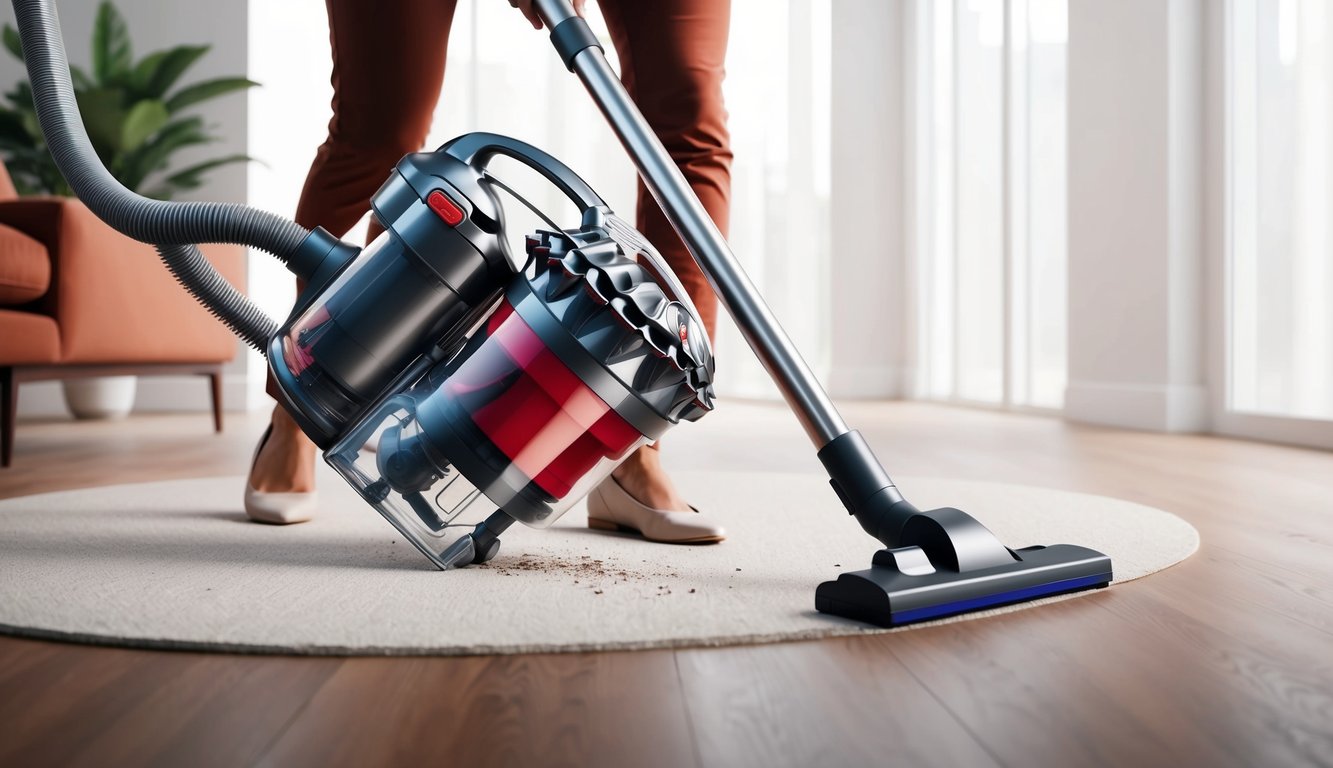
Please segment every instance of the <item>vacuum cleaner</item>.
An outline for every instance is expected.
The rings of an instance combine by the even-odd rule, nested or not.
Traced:
[[[363,249],[267,212],[235,204],[155,201],[135,195],[117,182],[94,154],[79,115],[53,0],[13,0],[38,117],[49,149],[70,186],[95,214],[130,237],[153,244],[178,282],[243,340],[266,356],[286,408],[348,483],[431,562],[445,570],[486,562],[498,553],[500,536],[514,522],[547,527],[631,453],[683,420],[697,420],[713,408],[714,360],[710,343],[686,292],[655,250],[572,170],[532,145],[494,134],[473,133],[401,160],[371,202],[385,233]],[[1072,545],[1009,549],[971,516],[955,508],[919,510],[902,496],[861,434],[848,428],[610,67],[595,36],[566,0],[537,0],[536,7],[565,66],[579,77],[815,446],[837,499],[880,546],[867,569],[844,573],[815,589],[817,610],[885,627],[1109,584],[1111,561],[1102,553]],[[214,272],[194,243],[241,243],[270,252],[306,283],[289,318],[279,327]],[[526,238],[522,261],[510,254],[500,193],[512,192],[488,167],[496,156],[514,158],[542,175],[582,211],[577,226],[562,228],[538,211],[547,226]],[[456,522],[464,511],[479,509],[488,516],[475,526]]]

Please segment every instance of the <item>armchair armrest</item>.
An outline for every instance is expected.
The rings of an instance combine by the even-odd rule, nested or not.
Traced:
[[[51,288],[42,300],[42,311],[57,319],[62,341],[61,363],[169,363],[224,362],[234,358],[238,345],[229,331],[191,298],[164,266],[153,247],[127,238],[96,218],[80,201],[71,198],[41,197],[0,202],[0,221],[45,244],[53,262]],[[202,252],[233,285],[244,286],[244,247],[206,245]]]

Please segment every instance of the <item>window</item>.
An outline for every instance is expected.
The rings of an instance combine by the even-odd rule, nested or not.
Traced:
[[[916,246],[919,303],[917,392],[925,397],[1021,407],[1060,408],[1066,376],[1065,137],[1065,57],[1067,22],[1065,0],[959,0],[936,2],[916,2],[914,99]]]
[[[1226,270],[1226,407],[1229,412],[1306,419],[1333,420],[1333,230],[1333,34],[1333,10],[1325,0],[1232,0],[1228,8],[1226,103],[1227,237]]]

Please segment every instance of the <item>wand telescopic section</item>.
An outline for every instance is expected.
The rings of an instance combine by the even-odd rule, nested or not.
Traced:
[[[645,184],[683,240],[749,344],[782,393],[817,449],[850,431],[838,411],[745,272],[684,177],[607,62],[596,39],[567,0],[536,0],[537,11],[551,32],[552,40],[567,66],[577,74],[623,144]]]

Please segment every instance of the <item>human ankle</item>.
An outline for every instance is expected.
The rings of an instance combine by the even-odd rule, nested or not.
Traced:
[[[612,478],[631,496],[646,506],[656,509],[671,511],[683,511],[690,508],[679,494],[662,466],[658,452],[654,449],[644,448],[627,458],[612,474]]]
[[[255,490],[266,492],[308,492],[314,490],[314,467],[317,448],[304,434],[285,411],[275,407],[270,428],[250,473],[250,481]]]

